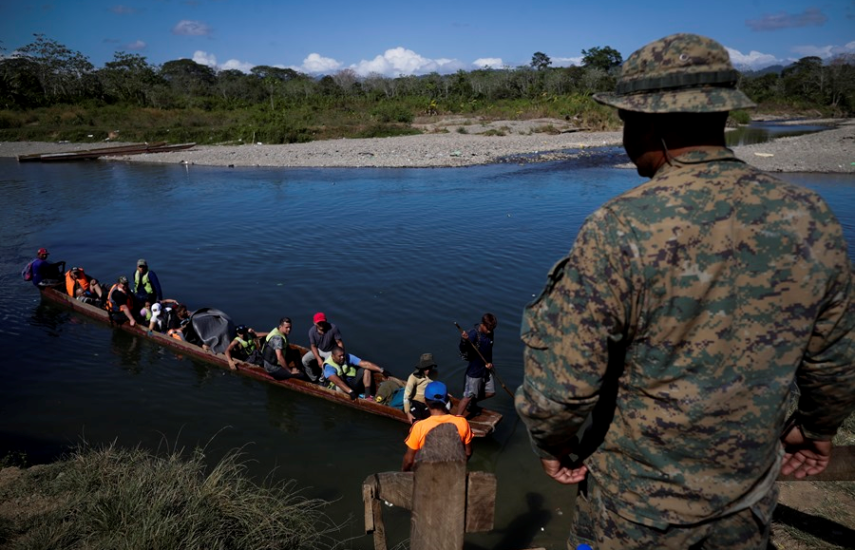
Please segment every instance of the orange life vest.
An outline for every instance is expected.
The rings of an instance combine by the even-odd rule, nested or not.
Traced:
[[[133,308],[133,302],[131,297],[129,293],[126,293],[126,297],[127,299],[125,304],[118,304],[114,302],[112,297],[114,291],[118,286],[118,282],[111,287],[105,304],[105,308],[110,312],[117,313],[121,311],[121,305],[126,305],[131,311]]]
[[[78,277],[76,281],[71,275],[71,271],[66,272],[65,276],[66,280],[66,287],[68,295],[72,297],[76,297],[76,286],[79,285],[81,289],[85,292],[89,291],[90,284],[89,283],[89,279],[82,268],[78,268]]]

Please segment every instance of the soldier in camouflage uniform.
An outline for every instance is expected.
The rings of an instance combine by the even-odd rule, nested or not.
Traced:
[[[561,483],[586,485],[586,495],[580,495],[570,549],[585,541],[598,550],[638,548],[766,548],[777,493],[774,482],[781,471],[802,476],[818,473],[827,465],[836,429],[855,408],[855,302],[850,261],[840,225],[824,200],[811,191],[784,183],[739,161],[723,144],[727,111],[754,106],[735,86],[737,75],[723,46],[698,35],[678,34],[653,42],[631,55],[624,63],[615,93],[596,95],[598,102],[617,107],[624,122],[624,145],[639,174],[653,179],[606,203],[586,220],[569,255],[553,267],[542,295],[525,309],[522,327],[525,355],[525,380],[516,395],[516,406],[546,473]],[[590,417],[604,429],[583,464],[572,460],[586,444],[580,428]],[[800,391],[794,426],[782,434],[794,380]]]

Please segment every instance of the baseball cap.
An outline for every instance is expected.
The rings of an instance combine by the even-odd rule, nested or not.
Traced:
[[[117,282],[119,283],[128,284],[128,278],[125,276],[119,276]]]
[[[429,383],[426,387],[424,396],[427,401],[431,401],[440,402],[444,404],[448,403],[448,394],[446,385],[443,383],[438,381],[434,381]]]
[[[743,92],[736,89],[739,74],[732,65],[727,50],[715,40],[695,34],[681,33],[668,36],[650,43],[631,54],[622,65],[615,92],[594,94],[593,99],[599,103],[628,111],[651,113],[703,113],[720,112],[757,107]]]
[[[41,248],[37,250],[37,255],[49,255],[49,253],[47,249],[45,248]]]
[[[313,323],[318,324],[316,323],[327,322],[327,318],[323,312],[318,312],[314,315],[313,319]]]
[[[147,263],[145,259],[139,259],[137,263],[137,267],[142,266],[146,266],[147,268]]]
[[[161,309],[162,307],[160,303],[154,303],[151,307],[151,311],[153,315],[157,315],[161,313]]]

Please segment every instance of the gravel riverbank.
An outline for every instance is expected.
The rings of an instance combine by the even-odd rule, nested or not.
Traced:
[[[198,146],[186,151],[109,158],[115,161],[188,164],[236,167],[434,167],[467,166],[508,161],[546,161],[590,156],[598,148],[621,145],[621,132],[576,132],[564,120],[494,122],[487,124],[447,124],[441,127],[424,127],[425,131],[444,132],[388,138],[344,139],[285,145],[250,144],[235,146]],[[735,147],[737,156],[765,171],[793,172],[832,172],[855,173],[855,120],[839,121],[836,128],[808,135],[784,138],[761,144]],[[0,142],[0,157],[13,157],[21,154],[81,150],[103,146],[107,144],[67,144],[32,142]],[[624,162],[619,166],[630,167],[623,155],[614,155],[611,162]],[[547,127],[556,134],[539,131]]]

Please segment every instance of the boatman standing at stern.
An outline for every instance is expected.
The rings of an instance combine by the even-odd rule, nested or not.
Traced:
[[[492,370],[493,366],[492,359],[494,332],[498,324],[497,319],[492,313],[485,313],[482,317],[481,322],[469,331],[462,331],[459,346],[459,352],[469,361],[465,374],[465,382],[463,392],[463,398],[459,400],[457,414],[461,416],[467,416],[467,408],[473,416],[479,412],[478,401],[490,398],[495,395],[495,384]]]
[[[149,270],[146,259],[139,259],[137,263],[137,269],[134,275],[134,293],[137,299],[141,303],[148,301],[153,304],[162,301],[163,297],[161,287],[155,272]]]
[[[597,101],[617,108],[624,123],[624,148],[640,174],[650,180],[605,204],[585,221],[568,256],[551,269],[542,295],[526,308],[521,326],[526,374],[515,400],[546,473],[561,483],[575,484],[587,479],[585,495],[580,494],[570,548],[585,542],[599,550],[645,548],[766,549],[777,495],[775,481],[780,472],[801,477],[821,472],[828,464],[837,427],[855,410],[855,311],[851,265],[840,225],[826,203],[814,192],[778,180],[739,161],[725,145],[724,129],[729,110],[753,107],[753,103],[735,87],[738,77],[723,46],[708,38],[679,33],[651,43],[632,54],[623,65],[615,93],[594,96]],[[581,427],[592,411],[595,426],[607,395],[611,398],[602,441],[582,465],[571,462]],[[783,432],[794,380],[800,393],[793,425]]]

